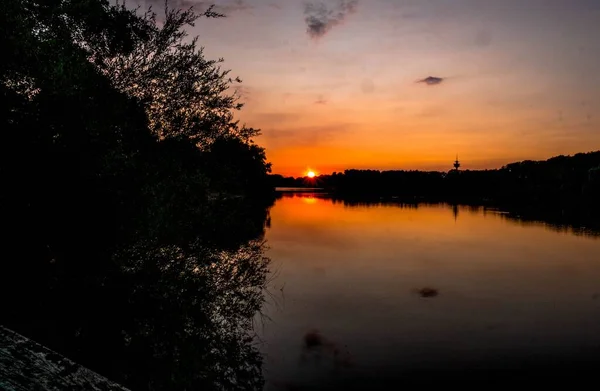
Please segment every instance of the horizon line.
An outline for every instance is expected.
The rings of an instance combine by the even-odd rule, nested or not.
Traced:
[[[592,150],[587,152],[579,152],[571,154],[561,154],[552,156],[545,159],[526,159],[508,162],[501,166],[492,168],[478,168],[474,169],[464,168],[460,171],[476,171],[497,170],[501,169],[510,164],[526,162],[542,162],[561,157],[571,157],[582,154],[600,153],[600,149],[596,150]],[[390,171],[409,171],[432,172],[441,172],[454,171],[453,167],[447,170],[431,169],[414,169],[392,168],[388,169],[374,168],[345,168],[340,170],[335,170],[328,173],[320,173],[316,175],[318,177],[328,175],[333,175],[333,173],[343,173],[348,170],[369,171],[377,171],[381,172]],[[279,175],[285,177],[289,177],[298,178],[306,176],[304,175],[297,176],[281,174],[281,173],[272,172],[270,175]]]

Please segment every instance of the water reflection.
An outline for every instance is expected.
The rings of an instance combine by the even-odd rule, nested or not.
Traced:
[[[308,204],[315,204],[317,202],[317,198],[313,196],[305,196],[307,197],[302,197],[303,201]]]
[[[339,205],[350,208],[367,208],[394,207],[404,209],[416,209],[426,207],[439,207],[451,210],[454,220],[458,220],[461,213],[479,214],[486,215],[491,214],[523,226],[534,226],[546,228],[552,231],[590,237],[600,237],[600,217],[597,213],[585,210],[542,209],[476,205],[457,204],[401,199],[397,197],[386,198],[380,197],[340,198],[324,192],[306,192],[300,193],[284,192],[278,194],[278,199],[289,198],[301,199],[304,203],[314,204],[319,200],[325,200],[328,204]]]
[[[535,211],[504,211],[489,207],[411,202],[396,200],[352,200],[334,199],[325,194],[282,195],[271,210],[271,227],[267,232],[270,256],[278,273],[272,286],[285,286],[285,292],[276,304],[267,306],[266,314],[272,321],[266,324],[263,332],[267,390],[312,389],[395,389],[402,385],[446,385],[446,381],[480,386],[482,377],[506,384],[529,382],[538,386],[556,381],[554,375],[563,376],[571,385],[594,377],[596,363],[600,361],[600,258],[600,243],[594,223],[571,218],[564,212],[561,219],[536,220],[545,215]],[[352,365],[340,365],[346,359]]]
[[[252,206],[239,203],[213,209],[212,214],[221,213],[220,218],[209,218],[213,225],[208,232],[167,242],[141,238],[112,252],[112,257],[99,264],[86,263],[86,253],[82,253],[79,266],[58,262],[33,268],[10,270],[11,278],[19,290],[7,300],[5,295],[1,323],[134,390],[259,390],[263,388],[262,360],[255,336],[254,319],[263,304],[270,262],[264,253],[263,234],[268,215],[266,206]]]

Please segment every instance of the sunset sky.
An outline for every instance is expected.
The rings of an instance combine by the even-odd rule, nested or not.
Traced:
[[[243,94],[246,105],[240,114],[240,120],[264,133],[256,141],[266,148],[275,173],[300,176],[310,168],[321,174],[348,168],[449,170],[457,152],[465,169],[494,168],[515,160],[548,158],[552,156],[600,149],[600,0],[325,0],[310,2],[299,0],[178,0],[170,2],[176,6],[196,6],[200,12],[213,2],[228,18],[200,21],[189,32],[198,36],[208,58],[224,57],[226,67],[243,79]],[[139,0],[142,5],[157,4],[163,1]]]

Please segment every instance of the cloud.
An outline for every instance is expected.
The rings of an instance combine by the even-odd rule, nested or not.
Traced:
[[[314,103],[316,104],[323,105],[328,103],[328,100],[323,97],[323,95],[320,95],[316,101]]]
[[[281,147],[314,147],[330,143],[335,140],[345,136],[347,133],[352,131],[352,125],[347,123],[337,123],[318,126],[303,126],[297,127],[293,126],[289,127],[285,126],[281,127],[263,127],[263,135],[269,139],[269,143],[273,146]]]
[[[215,12],[226,15],[236,11],[244,11],[254,8],[244,0],[168,0],[167,3],[169,8],[182,9],[194,8],[194,10],[200,13],[205,11],[212,5],[214,5],[213,10]],[[146,9],[151,5],[155,11],[160,11],[164,10],[165,0],[137,0],[138,5],[142,6],[142,9]]]
[[[273,124],[277,124],[279,126],[283,124],[292,124],[302,119],[303,117],[302,113],[288,112],[262,112],[258,113],[252,114],[250,118],[253,123],[261,124],[265,126],[273,126]]]
[[[420,112],[416,114],[416,117],[421,118],[432,118],[439,117],[439,116],[447,114],[447,110],[444,106],[438,105],[430,105],[432,106],[427,106],[423,108]]]
[[[428,76],[428,77],[417,81],[417,83],[424,83],[430,86],[438,85],[442,83],[444,80],[444,78],[431,76]]]
[[[361,89],[363,93],[367,94],[371,93],[375,91],[375,86],[374,82],[370,79],[364,79],[361,84]]]
[[[233,12],[243,11],[247,11],[255,8],[244,0],[234,0],[224,1],[210,0],[208,1],[200,1],[201,7],[206,8],[214,4],[214,11],[220,13],[227,15]]]
[[[353,13],[356,9],[358,0],[333,0],[326,4],[322,2],[318,3],[306,3],[304,13],[307,26],[307,33],[311,39],[318,39],[324,36],[334,27],[340,24],[346,19],[347,15]]]
[[[251,101],[252,89],[251,87],[242,85],[238,85],[233,87],[234,94],[240,99],[243,101],[241,102],[246,102]]]

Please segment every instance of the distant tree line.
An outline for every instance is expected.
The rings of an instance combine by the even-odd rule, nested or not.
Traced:
[[[500,169],[480,170],[451,170],[447,172],[429,171],[388,171],[351,169],[329,175],[322,175],[314,179],[286,177],[275,175],[270,176],[271,185],[278,187],[322,187],[335,194],[348,197],[355,196],[393,196],[407,198],[422,198],[431,200],[471,202],[484,201],[515,203],[542,203],[559,205],[580,202],[591,204],[598,204],[600,199],[600,151],[577,154],[573,156],[557,156],[544,161],[525,161],[508,164]]]

